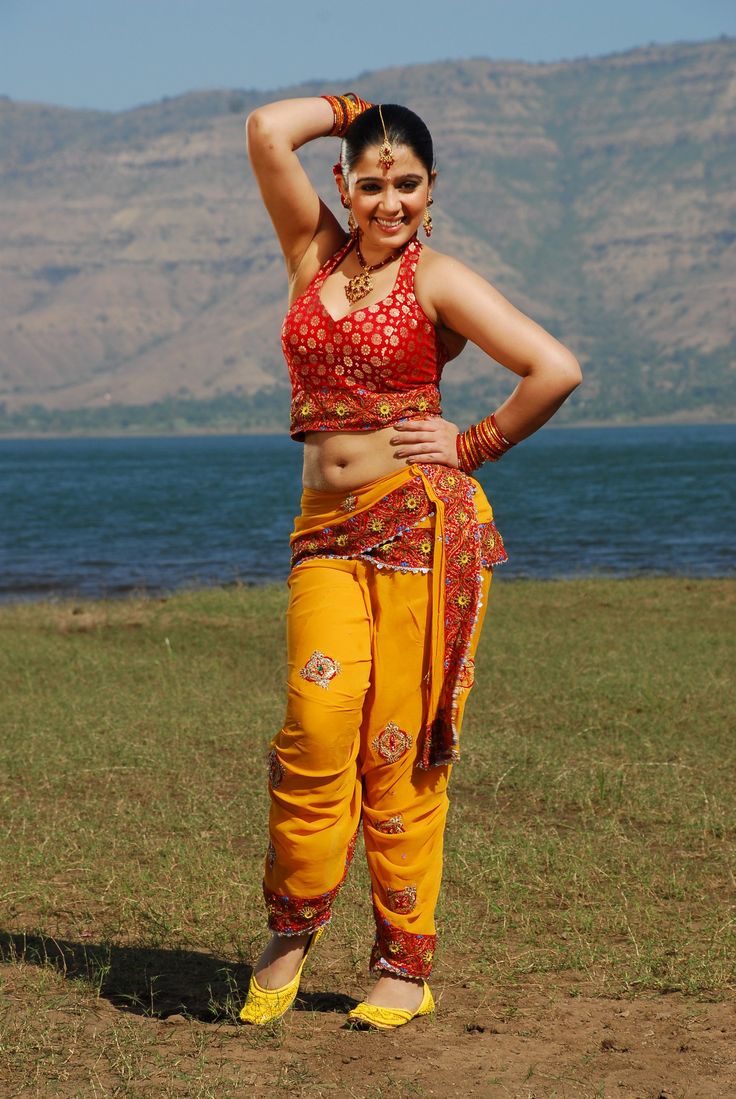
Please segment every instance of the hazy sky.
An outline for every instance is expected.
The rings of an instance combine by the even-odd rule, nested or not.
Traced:
[[[605,54],[655,42],[693,41],[736,34],[735,0],[493,0],[275,0],[0,0],[0,95],[74,106],[119,109],[193,89],[218,87],[273,89],[315,78],[340,91],[345,80],[360,73],[391,66],[475,57],[544,61]]]

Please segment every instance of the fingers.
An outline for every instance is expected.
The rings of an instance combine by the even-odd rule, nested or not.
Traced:
[[[426,419],[418,418],[409,418],[398,421],[393,425],[396,431],[401,431],[410,430],[414,428],[426,428],[431,427],[442,421],[440,417],[435,416]]]
[[[407,420],[394,425],[394,430],[400,434],[390,437],[390,443],[395,449],[394,455],[397,460],[401,460],[409,464],[413,462],[437,462],[448,465],[455,465],[457,461],[456,446],[457,426],[439,417],[434,417],[426,420]]]
[[[395,451],[395,458],[426,458],[431,454],[440,452],[443,448],[437,445],[427,444],[416,444],[412,446],[405,446],[400,449]]]
[[[394,446],[412,446],[424,444],[437,445],[437,437],[428,433],[408,433],[400,438],[392,438],[389,443]]]
[[[420,444],[409,447],[405,446],[395,451],[394,456],[397,460],[404,461],[408,464],[415,462],[438,462],[449,465],[456,464],[457,459],[456,452],[452,449],[437,443],[433,444]]]
[[[458,465],[456,456],[440,452],[420,455],[412,457],[396,458],[404,464],[410,466],[416,464],[439,464],[451,467],[457,468]]]
[[[420,422],[416,421],[406,425],[395,425],[396,430],[400,429],[402,433],[401,436],[395,436],[390,439],[391,445],[396,445],[420,442],[435,442],[442,432],[442,421],[435,425],[430,423],[423,424]]]
[[[409,419],[397,422],[393,426],[394,431],[399,432],[404,438],[413,434],[420,435],[425,438],[434,437],[439,433],[448,432],[452,435],[457,434],[458,430],[457,425],[438,416],[425,419]],[[393,444],[400,440],[394,437],[389,441]]]

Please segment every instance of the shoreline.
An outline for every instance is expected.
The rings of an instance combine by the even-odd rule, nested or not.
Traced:
[[[288,428],[278,429],[270,427],[253,427],[248,428],[180,430],[176,431],[106,431],[48,432],[0,432],[0,441],[84,439],[129,438],[172,438],[245,437],[278,437],[289,438]],[[600,429],[668,427],[720,427],[736,425],[736,417],[707,418],[679,417],[646,417],[634,420],[582,420],[564,423],[549,422],[539,430],[551,431],[588,429]]]

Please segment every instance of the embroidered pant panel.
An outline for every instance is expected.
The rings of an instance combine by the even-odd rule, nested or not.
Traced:
[[[430,658],[429,613],[432,575],[380,569],[362,560],[308,560],[291,572],[288,618],[288,697],[285,724],[273,740],[270,757],[271,800],[269,849],[264,884],[271,928],[286,935],[315,929],[330,920],[332,902],[345,876],[362,814],[376,921],[376,939],[371,960],[372,967],[418,976],[429,975],[435,944],[434,912],[440,887],[450,765],[421,770],[416,767],[420,733],[426,720],[427,694],[425,679]],[[484,608],[491,575],[484,572]],[[473,642],[473,654],[480,629],[479,620]]]

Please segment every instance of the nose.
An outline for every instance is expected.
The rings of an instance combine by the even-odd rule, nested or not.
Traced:
[[[387,215],[399,213],[401,209],[401,201],[399,192],[393,187],[387,187],[382,194],[381,208]]]

